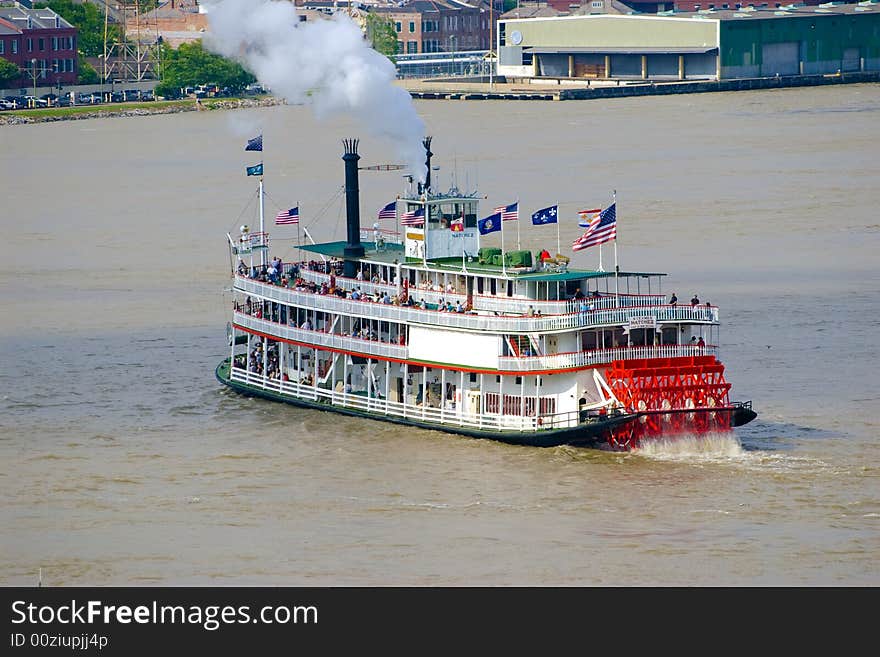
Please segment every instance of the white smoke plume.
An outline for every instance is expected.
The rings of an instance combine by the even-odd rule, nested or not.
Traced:
[[[388,139],[394,144],[405,163],[420,181],[425,177],[424,152],[421,142],[426,127],[416,112],[409,93],[393,84],[396,74],[395,67],[388,59],[371,48],[357,24],[348,16],[338,13],[330,19],[301,23],[292,2],[285,0],[211,0],[205,4],[211,29],[204,42],[210,50],[239,61],[276,95],[282,96],[290,103],[310,103],[319,118],[336,113],[344,113],[355,117],[371,135]]]

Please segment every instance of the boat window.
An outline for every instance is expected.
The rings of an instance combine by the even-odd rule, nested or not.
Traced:
[[[477,287],[477,293],[479,294],[483,294],[484,284],[484,278],[482,277],[476,277]]]
[[[507,289],[506,293],[507,297],[512,297],[513,295],[513,281],[508,279],[507,284]]]
[[[497,283],[495,278],[491,278],[489,279],[490,283],[490,294],[494,297],[497,293],[496,287]]]

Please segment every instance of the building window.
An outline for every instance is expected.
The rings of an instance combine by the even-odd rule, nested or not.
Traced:
[[[410,21],[409,24],[409,31],[410,33],[414,33],[415,31],[415,23],[414,21]]]
[[[605,6],[603,0],[594,0],[591,4],[592,8],[601,9]]]
[[[59,68],[59,60],[57,59],[53,59],[52,62],[52,71],[55,73],[63,72],[61,68]]]
[[[58,37],[53,37],[51,38],[52,42],[52,50],[57,52],[58,48]]]
[[[33,43],[32,38],[28,37],[26,43],[26,48],[27,52],[33,52]]]
[[[6,54],[5,53],[5,40],[0,39],[0,55]]]
[[[12,40],[11,43],[11,54],[17,54],[18,52],[18,43],[16,40]]]
[[[410,54],[416,53],[418,52],[417,43],[416,41],[408,41],[407,44],[407,53]]]
[[[400,22],[395,22],[395,28],[397,33],[400,33],[402,30],[402,23]]]
[[[39,38],[38,41],[38,47],[39,51],[44,51],[45,49],[45,41],[43,38]]]
[[[404,45],[402,41],[397,41],[396,44],[397,44],[396,51],[398,53],[402,53],[404,48]]]

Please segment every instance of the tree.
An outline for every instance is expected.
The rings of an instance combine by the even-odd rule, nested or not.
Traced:
[[[20,77],[21,74],[19,68],[11,62],[1,57],[0,58],[0,88],[6,87],[8,83]]]
[[[78,29],[77,39],[80,53],[89,56],[95,57],[104,53],[104,16],[95,5],[88,3],[75,3],[71,0],[50,0],[35,5],[41,7],[49,7]],[[107,38],[109,44],[120,40],[121,34],[120,26],[113,24],[107,24]]]
[[[100,80],[99,76],[96,70],[84,58],[81,54],[79,55],[78,70],[79,70],[77,84],[97,84]]]
[[[397,51],[397,34],[394,25],[391,20],[372,12],[367,14],[366,23],[367,38],[371,41],[372,47],[378,52],[386,56],[393,61]]]
[[[228,87],[232,90],[239,91],[249,84],[256,81],[255,77],[238,63],[207,51],[199,40],[191,43],[183,43],[175,50],[163,45],[161,50],[162,72],[162,82],[157,86],[156,93],[164,96],[173,95],[180,87],[195,86],[201,84],[216,84],[222,87]]]

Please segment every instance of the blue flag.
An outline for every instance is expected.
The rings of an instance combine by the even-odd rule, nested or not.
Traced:
[[[484,235],[493,232],[501,230],[501,212],[496,212],[496,213],[478,221],[478,228],[480,233]]]
[[[262,136],[261,134],[256,137],[248,140],[245,150],[248,151],[262,151]]]
[[[558,209],[557,204],[537,211],[532,214],[532,221],[533,225],[553,224],[557,223]]]
[[[263,174],[263,163],[261,162],[260,164],[249,167],[246,168],[246,172],[248,176],[256,175],[261,177]]]

